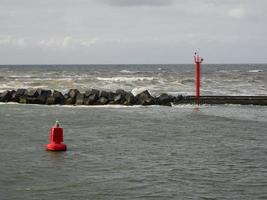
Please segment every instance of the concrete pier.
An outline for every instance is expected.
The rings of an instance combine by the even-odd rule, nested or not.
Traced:
[[[222,104],[230,104],[249,105],[263,105],[267,106],[267,96],[201,96],[200,99],[199,104],[209,104],[213,105]],[[196,100],[196,96],[183,96],[183,98],[173,103],[176,104],[195,104]]]

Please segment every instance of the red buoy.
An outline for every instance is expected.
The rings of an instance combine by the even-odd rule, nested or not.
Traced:
[[[66,146],[63,142],[63,128],[61,128],[58,121],[57,120],[54,126],[50,128],[50,143],[46,145],[46,149],[52,151],[66,151],[67,147]]]

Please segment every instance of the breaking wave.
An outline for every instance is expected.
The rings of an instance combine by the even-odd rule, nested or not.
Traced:
[[[154,77],[112,77],[108,78],[102,77],[97,77],[97,80],[111,82],[130,82],[145,81],[150,81],[154,80]]]

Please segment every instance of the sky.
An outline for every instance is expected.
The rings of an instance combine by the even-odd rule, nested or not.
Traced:
[[[192,63],[194,50],[199,47],[200,52],[206,63],[267,63],[267,0],[261,0],[44,0],[0,0],[0,64],[175,64]]]

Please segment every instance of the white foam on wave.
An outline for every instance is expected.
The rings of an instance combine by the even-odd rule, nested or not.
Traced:
[[[126,73],[130,74],[137,73],[135,71],[123,70],[121,70],[120,73]]]
[[[154,77],[112,77],[108,78],[104,77],[97,77],[97,80],[112,82],[130,82],[145,81],[150,81],[154,80]]]
[[[9,78],[32,78],[32,76],[30,75],[10,75]]]
[[[250,70],[247,72],[251,73],[255,73],[264,72],[264,70]]]
[[[198,109],[210,107],[214,107],[216,105],[204,104],[199,105],[193,104],[172,104],[172,107],[175,108],[185,108],[194,109]]]

